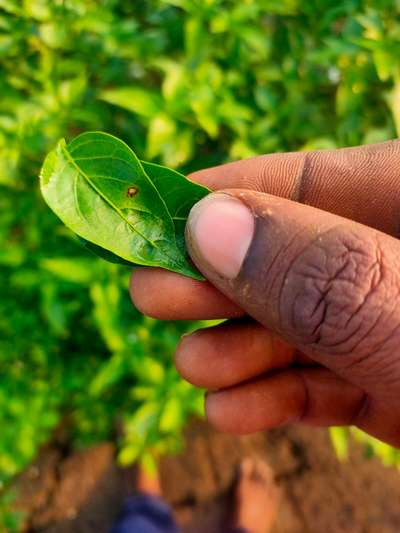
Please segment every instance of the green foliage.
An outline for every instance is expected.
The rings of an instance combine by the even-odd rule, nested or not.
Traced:
[[[16,495],[14,491],[10,490],[5,492],[0,495],[0,531],[8,533],[16,533],[20,532],[24,521],[24,513],[13,509],[13,505],[16,499]]]
[[[198,279],[204,279],[188,260],[184,243],[184,226],[190,209],[197,201],[209,193],[208,189],[191,181],[172,169],[149,163],[142,164],[131,149],[122,141],[108,134],[100,132],[86,132],[73,139],[67,146],[63,138],[54,150],[48,154],[41,170],[41,191],[47,203],[66,225],[83,239],[87,241],[86,246],[103,258],[116,262],[121,257],[123,264],[157,266]]]
[[[61,421],[67,424],[77,443],[84,444],[114,435],[115,427],[122,428],[120,459],[126,463],[139,456],[150,465],[152,456],[174,448],[187,415],[200,412],[201,394],[179,380],[172,366],[172,354],[176,341],[189,325],[157,322],[144,318],[132,308],[127,293],[127,268],[98,261],[77,245],[71,235],[48,210],[39,193],[37,176],[44,157],[61,137],[71,138],[84,130],[104,130],[120,137],[143,158],[188,171],[229,160],[272,151],[341,146],[387,139],[400,132],[400,6],[397,0],[298,1],[294,0],[141,0],[130,2],[113,0],[0,0],[0,428],[0,479],[5,482],[34,458],[36,451]]]
[[[377,456],[381,459],[382,463],[386,466],[400,465],[400,450],[399,450],[368,435],[357,428],[337,427],[332,427],[330,431],[331,438],[333,445],[338,457],[343,460],[347,459],[349,451],[350,439],[352,437],[356,441],[363,445],[365,456],[369,458]]]

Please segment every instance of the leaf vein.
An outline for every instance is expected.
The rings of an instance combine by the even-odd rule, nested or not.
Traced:
[[[78,172],[89,184],[109,206],[117,212],[122,220],[136,233],[144,240],[150,243],[156,249],[161,252],[159,246],[153,241],[144,235],[128,220],[117,206],[108,198],[104,194],[101,190],[97,188],[90,178],[77,164],[68,149],[64,146],[61,148],[64,153],[67,159],[70,163]],[[169,259],[176,265],[180,264],[176,260],[164,251],[163,253],[169,257]]]

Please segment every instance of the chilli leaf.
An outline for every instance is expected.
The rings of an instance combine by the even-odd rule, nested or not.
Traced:
[[[67,226],[78,235],[90,251],[112,262],[160,267],[198,279],[203,279],[188,260],[184,244],[184,225],[191,206],[209,192],[206,188],[187,180],[183,175],[161,166],[140,162],[132,150],[122,141],[108,134],[100,132],[89,132],[79,135],[67,145],[62,138],[54,150],[48,154],[41,171],[41,191],[48,205]]]
[[[86,250],[95,255],[111,263],[116,264],[121,264],[125,266],[135,266],[135,264],[130,261],[123,259],[112,252],[101,247],[86,240],[81,237],[78,237],[79,241]]]
[[[186,221],[192,206],[210,192],[208,189],[191,181],[178,172],[170,168],[147,162],[141,161],[143,167],[146,173],[150,178],[164,200],[174,224],[177,244],[184,254],[186,254],[186,249],[184,235]]]

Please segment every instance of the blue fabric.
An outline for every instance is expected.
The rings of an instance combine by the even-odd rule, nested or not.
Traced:
[[[112,528],[110,533],[179,533],[179,530],[173,518],[171,510],[167,504],[157,497],[145,494],[129,497],[125,502],[119,518]]]
[[[151,495],[143,494],[127,498],[117,521],[112,528],[110,533],[179,533],[179,530],[174,520],[170,507],[163,501],[159,498]],[[240,528],[229,529],[229,533],[248,533],[247,530]]]

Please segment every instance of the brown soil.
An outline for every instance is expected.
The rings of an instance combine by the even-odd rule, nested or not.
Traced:
[[[177,518],[185,533],[223,533],[229,508],[230,492],[239,460],[246,455],[263,457],[274,469],[277,481],[282,488],[283,495],[273,533],[400,533],[400,471],[383,467],[377,459],[365,459],[360,446],[354,445],[348,461],[341,464],[335,457],[325,430],[295,427],[240,438],[217,433],[200,421],[189,426],[186,437],[187,447],[181,456],[165,458],[161,466],[162,483],[166,499],[173,505]],[[53,447],[44,448],[37,462],[19,479],[20,505],[28,514],[25,531],[31,533],[107,533],[119,510],[125,493],[126,474],[115,466],[113,445],[105,444],[67,457]]]

